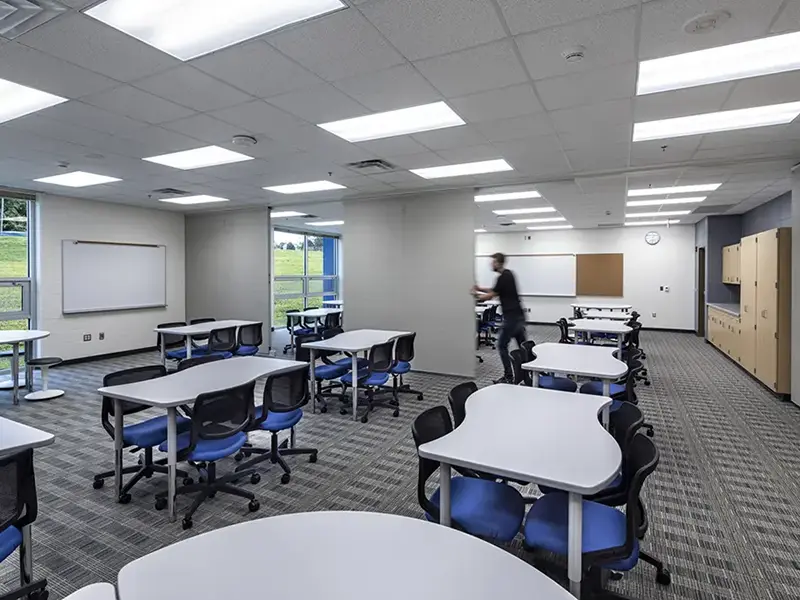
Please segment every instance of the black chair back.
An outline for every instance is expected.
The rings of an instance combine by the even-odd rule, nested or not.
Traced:
[[[138,367],[110,373],[103,378],[103,387],[108,387],[133,383],[150,380],[167,375],[166,368],[162,365],[152,365],[150,366]],[[113,439],[115,434],[114,427],[114,399],[103,395],[101,410],[101,423],[103,427]],[[123,415],[130,415],[147,409],[149,406],[124,400],[120,400]]]
[[[251,424],[254,413],[254,397],[255,381],[247,384],[223,390],[201,394],[196,399],[192,410],[191,433],[190,445],[185,452],[189,453],[196,445],[199,440],[212,440],[223,439],[247,430]]]
[[[199,365],[217,361],[224,359],[224,356],[220,354],[203,355],[182,360],[178,364],[177,371],[182,371]]]
[[[264,387],[263,402],[264,410],[255,425],[258,425],[265,420],[270,412],[282,413],[294,411],[306,405],[309,401],[309,367],[303,367],[284,373],[268,377]]]
[[[466,410],[465,406],[468,399],[471,395],[477,391],[478,387],[474,382],[467,382],[457,385],[450,390],[448,398],[456,428],[463,422],[466,416]]]
[[[323,332],[322,339],[329,339],[345,332],[340,326],[332,328],[327,329]]]
[[[287,312],[286,315],[286,329],[291,332],[296,326],[300,324],[300,317]]]
[[[396,340],[395,351],[395,360],[398,362],[411,362],[414,358],[414,344],[416,336],[416,332],[411,334],[403,336]]]
[[[417,449],[423,444],[437,439],[451,432],[453,428],[449,413],[445,406],[436,406],[421,413],[414,421],[412,425],[412,435]],[[429,500],[424,491],[428,480],[439,467],[439,462],[424,458],[418,455],[419,461],[417,494],[419,503],[423,510],[438,522],[439,518],[439,508]]]
[[[640,409],[632,403],[625,402],[620,405],[617,410],[610,413],[609,422],[609,427],[612,434],[620,447],[624,457],[626,450],[637,431],[641,428],[644,422],[644,417]],[[623,460],[623,472],[625,468]]]
[[[260,322],[255,324],[247,325],[240,327],[238,331],[238,335],[237,346],[249,346],[260,347],[263,343],[263,323]]]
[[[295,360],[302,362],[310,362],[310,349],[303,347],[306,343],[319,341],[324,338],[318,334],[306,334],[304,335],[299,335],[295,337]],[[318,351],[315,351],[316,356]]]
[[[161,347],[162,336],[164,341],[164,347],[167,349],[179,347],[183,347],[185,344],[185,336],[179,335],[157,332],[157,348]],[[157,328],[169,328],[182,327],[186,326],[186,322],[170,322],[157,325]]]
[[[232,352],[236,349],[237,345],[236,327],[225,327],[227,328],[215,329],[209,333],[208,342],[208,352]]]
[[[557,322],[560,332],[560,336],[559,343],[571,343],[569,336],[569,324],[566,318],[561,317]]]
[[[189,322],[190,325],[214,322],[217,320],[214,318],[199,318],[195,319],[191,319]],[[208,338],[208,334],[196,334],[191,336],[191,339],[195,342],[205,342]]]
[[[530,386],[532,385],[532,379],[529,371],[524,370],[522,367],[527,358],[525,350],[521,349],[514,349],[510,354],[514,386],[523,384]]]
[[[336,313],[330,313],[326,315],[323,326],[326,331],[330,329],[341,328],[341,311]]]
[[[13,526],[19,529],[32,523],[37,517],[38,508],[35,479],[33,465],[33,449],[28,449],[0,459],[0,533],[4,532],[8,527]]]
[[[393,353],[394,341],[376,345],[371,348],[368,355],[368,369],[370,374],[375,373],[385,373],[390,371],[394,365]]]
[[[535,355],[533,349],[535,346],[535,341],[531,340],[526,340],[521,344],[521,348],[525,351],[526,357],[526,362],[530,362],[530,361],[534,360]]]

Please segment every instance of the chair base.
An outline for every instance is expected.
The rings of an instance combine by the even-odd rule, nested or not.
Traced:
[[[279,465],[284,472],[281,478],[281,484],[289,483],[291,475],[291,467],[283,460],[283,456],[309,455],[309,462],[313,463],[317,462],[318,449],[314,448],[294,448],[294,428],[290,434],[290,439],[278,445],[278,432],[271,432],[271,449],[265,449],[254,447],[249,444],[243,449],[242,453],[245,457],[254,454],[259,456],[237,467],[235,472],[237,478],[252,474],[251,482],[255,484],[260,480],[260,476],[255,471],[254,466],[266,461]]]
[[[327,398],[335,398],[344,404],[345,398],[345,393],[344,385],[338,382],[325,386],[323,386],[321,381],[317,381],[317,385],[315,397],[315,405],[319,405],[320,413],[326,413],[328,409],[328,405]],[[342,392],[340,393],[333,393],[332,390],[341,388]]]
[[[23,586],[5,594],[0,595],[0,600],[19,600],[23,599],[30,600],[47,600],[49,593],[46,588],[47,586],[47,579],[42,579]]]
[[[46,390],[41,390],[29,393],[24,396],[25,400],[33,402],[46,401],[61,397],[65,394],[65,391],[57,389],[48,389]]]
[[[412,389],[409,384],[404,384],[402,375],[397,376],[393,376],[393,390],[392,390],[394,394],[409,394],[416,395],[418,400],[421,401],[424,399],[424,395],[421,391]]]
[[[358,390],[363,390],[366,395],[366,401],[364,402],[357,400],[357,405],[365,405],[366,409],[361,415],[360,419],[362,423],[368,423],[369,414],[377,407],[384,406],[394,408],[393,417],[398,417],[400,408],[399,399],[393,388],[373,387],[367,387],[359,385]],[[345,401],[340,409],[340,414],[345,415],[352,411]],[[376,399],[376,395],[383,395],[386,394],[391,394],[390,399],[386,400]],[[353,387],[343,383],[344,388],[343,392],[346,393],[348,388]]]
[[[146,448],[144,460],[140,465],[125,467],[122,470],[122,475],[134,475],[123,487],[118,496],[119,503],[127,504],[131,499],[129,491],[143,478],[150,478],[156,473],[165,475],[169,474],[166,458],[157,461],[153,461],[152,448]],[[104,485],[104,479],[115,477],[115,471],[112,470],[95,475],[93,479],[93,485],[94,489],[101,489]],[[188,473],[181,470],[176,470],[176,476],[181,477],[188,481]]]

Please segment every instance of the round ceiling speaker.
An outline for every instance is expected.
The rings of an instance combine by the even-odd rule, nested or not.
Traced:
[[[237,135],[232,137],[232,144],[239,146],[253,146],[257,144],[257,140],[255,137],[246,135]]]
[[[708,33],[715,30],[731,18],[731,13],[724,10],[720,10],[712,12],[704,13],[688,21],[684,26],[684,31],[689,34],[701,34]]]
[[[561,53],[563,58],[570,63],[580,62],[584,59],[585,55],[586,48],[581,45],[577,45],[566,49]]]

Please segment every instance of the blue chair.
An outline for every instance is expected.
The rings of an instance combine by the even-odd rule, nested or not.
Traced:
[[[144,449],[144,459],[142,464],[122,468],[122,475],[133,474],[132,478],[122,488],[118,499],[120,503],[127,504],[131,499],[130,491],[137,482],[144,478],[149,478],[155,473],[168,475],[167,459],[153,460],[153,449],[167,439],[167,415],[161,415],[123,427],[123,448],[131,448],[133,453]],[[123,370],[106,375],[103,380],[103,387],[121,385],[154,379],[166,375],[166,368],[160,364]],[[102,400],[101,415],[101,424],[113,441],[115,437],[114,420],[114,399],[104,396]],[[121,400],[123,417],[141,412],[151,407],[132,402]],[[104,486],[104,480],[115,475],[113,470],[94,475],[93,488],[98,490]],[[179,433],[188,430],[190,423],[188,419],[177,415],[177,427]],[[178,471],[179,475],[189,481],[187,472]]]
[[[309,377],[309,369],[304,367],[273,376],[269,376],[265,384],[262,406],[256,408],[254,422],[248,431],[266,431],[271,433],[271,445],[269,449],[256,448],[248,443],[235,457],[237,461],[256,453],[260,456],[237,467],[236,472],[245,471],[251,473],[251,482],[256,485],[262,477],[251,468],[260,463],[268,460],[273,464],[278,464],[284,472],[281,478],[282,485],[290,482],[291,470],[283,457],[298,455],[309,455],[309,462],[313,463],[317,461],[318,450],[314,448],[295,448],[295,426],[303,419],[303,408],[309,401],[308,381]],[[280,447],[278,441],[278,434],[287,429],[290,433],[288,447]]]
[[[238,356],[253,356],[257,354],[263,342],[263,323],[260,322],[255,324],[247,325],[240,327],[238,331],[237,346],[234,353]]]
[[[530,354],[535,361],[536,355],[532,349],[519,349],[513,350],[510,354],[512,367],[513,381],[514,385],[532,385],[532,372],[522,368],[522,365]],[[572,380],[567,378],[544,374],[538,374],[538,387],[546,389],[568,392],[575,392],[577,389],[577,384]]]
[[[494,340],[490,337],[493,329],[493,315],[496,315],[497,309],[497,305],[486,307],[477,322],[478,344],[478,349],[482,344],[494,349]]]
[[[207,351],[208,334],[197,334],[191,336],[191,344],[193,348],[202,351]],[[203,317],[203,318],[190,319],[189,324],[191,325],[215,322],[217,320],[212,317]]]
[[[157,332],[157,348],[161,349],[162,339],[164,344],[165,354],[165,358],[171,360],[181,360],[186,358],[185,340],[184,336],[165,333]],[[157,328],[168,328],[185,327],[187,322],[169,322],[157,325]]]
[[[393,390],[396,397],[399,393],[410,394],[415,394],[420,401],[424,399],[424,394],[420,391],[412,389],[407,385],[403,383],[403,376],[411,371],[411,363],[414,358],[414,344],[417,333],[414,333],[397,338],[395,346],[394,363],[390,371],[393,381]]]
[[[350,364],[341,364],[337,362],[332,362],[330,357],[339,353],[334,351],[315,350],[315,365],[314,373],[315,377],[314,402],[320,404],[320,412],[326,413],[328,409],[327,398],[334,397],[344,402],[344,386],[339,379],[350,371]],[[296,337],[297,345],[295,356],[295,360],[310,363],[310,349],[302,347],[305,343],[317,341],[334,335],[336,330],[328,330],[321,336],[317,334],[304,335]],[[317,357],[323,361],[322,365],[316,365]],[[340,393],[333,393],[337,388]]]
[[[394,408],[393,417],[399,416],[399,400],[392,389],[381,389],[389,380],[391,370],[394,364],[393,357],[394,340],[371,347],[369,352],[367,365],[356,374],[359,391],[364,390],[366,397],[366,409],[361,418],[361,423],[366,423],[370,412],[372,412],[377,404],[376,395],[391,394],[391,399],[380,404],[387,404]],[[353,375],[352,370],[339,379],[343,385],[345,394],[348,387],[353,387]],[[347,407],[343,405],[340,410],[341,415],[347,414]]]
[[[470,534],[494,541],[507,542],[513,539],[519,531],[523,520],[525,507],[524,500],[517,490],[503,483],[471,476],[451,477],[451,522],[454,527]],[[452,422],[445,406],[436,406],[421,413],[412,424],[412,433],[416,447],[444,436],[452,431]],[[419,503],[429,521],[438,522],[440,517],[439,508],[439,488],[429,498],[426,494],[426,483],[438,469],[440,463],[419,456],[417,495]]]
[[[583,500],[583,513],[582,558],[584,569],[588,569],[588,582],[593,591],[604,598],[625,598],[602,588],[602,570],[628,571],[634,568],[640,557],[639,540],[644,537],[647,522],[645,509],[640,497],[640,493],[645,480],[655,469],[659,460],[657,448],[650,439],[642,435],[635,435],[628,447],[625,459],[630,477],[625,512],[598,502]],[[564,556],[568,556],[568,493],[554,492],[542,496],[529,510],[523,530],[525,548],[542,550]]]
[[[190,430],[177,436],[177,460],[205,465],[205,475],[200,482],[185,484],[176,490],[176,495],[198,492],[183,519],[182,526],[185,531],[193,526],[192,516],[203,502],[217,493],[225,493],[249,499],[248,509],[252,513],[261,507],[252,492],[233,486],[232,482],[253,472],[233,472],[217,479],[215,462],[239,452],[247,441],[246,432],[253,422],[255,381],[241,386],[202,394],[197,397],[193,406]],[[156,493],[156,510],[166,509],[168,491]],[[163,452],[168,452],[168,445],[166,441],[158,447]]]
[[[0,596],[4,600],[16,600],[24,598],[31,600],[47,600],[47,579],[33,581],[32,574],[26,565],[33,563],[22,559],[23,556],[30,557],[29,539],[23,534],[24,528],[28,527],[36,520],[38,508],[33,463],[33,450],[29,449],[0,459],[0,483],[2,491],[0,495],[0,538],[0,564],[20,548],[19,570],[21,587]]]
[[[612,399],[610,410],[612,414],[620,409],[623,403],[638,404],[638,400],[635,393],[635,380],[642,366],[631,368],[629,365],[629,370],[624,379],[618,382],[610,383],[610,393],[609,395]],[[583,384],[580,389],[580,393],[601,396],[603,395],[603,385],[602,381],[590,381]]]
[[[286,313],[286,328],[290,335],[290,343],[286,345],[283,350],[283,354],[287,354],[288,350],[295,348],[295,336],[300,335],[307,335],[315,333],[313,327],[309,327],[301,324],[303,320],[299,317],[291,313]]]

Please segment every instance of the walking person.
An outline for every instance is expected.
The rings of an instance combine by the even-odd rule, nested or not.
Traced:
[[[478,301],[483,302],[499,297],[503,316],[503,325],[497,343],[498,348],[504,371],[503,377],[494,383],[513,383],[513,376],[508,346],[512,338],[516,340],[519,347],[526,340],[526,326],[515,277],[512,271],[505,268],[506,256],[501,253],[494,253],[492,257],[492,267],[494,272],[498,273],[498,277],[493,288],[482,288],[477,285],[473,287],[473,291]]]

